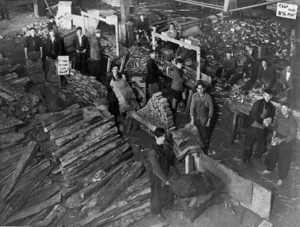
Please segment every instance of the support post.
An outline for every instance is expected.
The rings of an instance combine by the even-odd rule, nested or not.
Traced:
[[[83,33],[85,36],[86,32],[85,21],[85,17],[82,13],[82,19],[83,25],[82,30],[83,28]]]
[[[196,81],[200,80],[201,78],[201,50],[199,46],[199,49],[197,51],[197,70]]]
[[[36,17],[38,17],[45,16],[46,14],[44,2],[43,0],[33,0],[34,8],[34,12]]]
[[[152,49],[155,50],[156,48],[156,39],[154,34],[156,33],[156,27],[152,27],[153,31],[152,32]]]
[[[237,8],[237,0],[225,0],[224,3],[224,12],[228,12],[228,10],[235,9]]]
[[[130,0],[124,0],[120,1],[121,6],[120,4],[121,17],[121,21],[125,23],[126,22],[130,21]]]

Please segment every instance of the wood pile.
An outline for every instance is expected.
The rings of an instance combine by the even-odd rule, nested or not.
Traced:
[[[60,167],[56,170],[61,172],[67,187],[66,191],[61,193],[66,200],[66,208],[78,210],[85,217],[80,222],[76,222],[75,226],[97,226],[107,224],[114,224],[114,226],[120,226],[115,223],[129,223],[123,226],[127,226],[131,223],[139,220],[150,212],[150,207],[149,196],[150,190],[148,180],[140,179],[135,181],[145,169],[141,163],[130,160],[133,154],[128,143],[124,142],[118,133],[118,130],[112,117],[108,118],[99,113],[90,115],[85,113],[85,108],[71,108],[59,112],[37,115],[37,119],[41,121],[45,132],[50,133],[50,139],[55,142],[59,148],[52,152],[53,157],[59,161]]]
[[[0,83],[0,119],[4,118],[8,118],[15,117],[21,120],[31,119],[35,114],[40,113],[44,113],[48,110],[44,105],[43,106],[39,97],[30,93],[26,93],[24,87],[29,79],[25,77],[18,78],[16,73],[12,73],[0,78],[1,82]]]
[[[168,131],[174,130],[175,128],[173,114],[172,112],[169,104],[167,98],[163,97],[161,92],[157,92],[149,99],[147,105],[137,112],[147,119],[151,122],[158,127],[162,127],[166,129]]]
[[[106,88],[104,85],[97,81],[95,77],[89,77],[80,73],[80,72],[75,70],[71,70],[70,75],[71,76],[66,76],[67,81],[68,83],[65,88],[66,92],[77,101],[82,102],[86,104],[90,104],[96,106],[104,105],[107,106],[106,93],[107,93]]]
[[[39,223],[55,224],[58,219],[66,212],[65,208],[54,206],[61,202],[60,186],[52,181],[50,177],[50,173],[54,166],[48,159],[39,160],[38,155],[40,148],[37,142],[30,141],[26,143],[17,142],[13,145],[0,152],[1,161],[0,170],[0,214],[0,225],[19,225],[42,226],[47,226]]]
[[[135,46],[133,46],[128,49],[128,50],[130,54],[129,57],[128,61],[126,63],[126,67],[125,65],[126,71],[130,72],[141,73],[146,73],[147,71],[147,61],[149,58],[149,50],[146,49],[141,47]]]

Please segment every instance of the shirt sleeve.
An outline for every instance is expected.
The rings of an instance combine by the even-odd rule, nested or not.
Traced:
[[[29,40],[28,37],[26,37],[24,43],[24,48],[28,48],[29,44]]]
[[[285,142],[288,143],[295,139],[297,134],[297,124],[295,120],[294,119],[289,122],[291,122],[290,125],[290,132],[289,137],[288,135],[285,139]]]
[[[194,93],[192,96],[192,97],[190,109],[190,116],[193,117],[195,113],[195,107],[196,97]]]
[[[153,172],[156,176],[160,178],[163,182],[165,182],[169,179],[167,177],[162,170],[159,164],[159,158],[157,154],[156,154],[154,150],[150,150],[148,156],[148,158],[152,166]]]
[[[212,98],[209,94],[208,96],[208,100],[207,98],[209,108],[208,117],[210,118],[214,117],[213,116],[214,107]]]

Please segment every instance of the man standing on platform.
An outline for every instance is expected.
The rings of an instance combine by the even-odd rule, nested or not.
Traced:
[[[0,16],[1,16],[0,20],[4,20],[5,19],[9,20],[9,16],[7,6],[6,0],[0,0]]]
[[[47,38],[46,47],[46,57],[50,58],[54,60],[56,60],[59,55],[63,55],[63,50],[62,43],[60,39],[55,33],[54,29],[50,29],[49,33],[49,37]]]
[[[272,69],[271,68],[270,66],[269,68],[266,60],[262,60],[262,65],[259,70],[258,72],[258,76],[259,82],[265,87],[263,88],[268,88],[272,89],[273,86],[275,81],[276,81],[276,78]]]
[[[184,79],[183,75],[184,73],[182,69],[183,64],[183,60],[179,58],[178,58],[176,59],[175,60],[175,65],[173,73],[171,88],[172,92],[173,99],[172,100],[172,108],[175,114],[176,114],[177,110],[178,102],[180,102],[182,98],[184,90]]]
[[[42,58],[43,52],[42,46],[42,42],[40,38],[36,36],[36,31],[34,27],[30,28],[30,36],[29,36],[25,38],[24,49],[25,55],[25,59],[31,61],[31,62],[35,62],[40,59]]]
[[[158,67],[155,61],[155,56],[156,54],[154,50],[150,50],[149,52],[150,56],[149,60],[147,62],[147,76],[146,81],[148,85],[149,93],[149,98],[151,98],[153,94],[159,91],[158,79],[161,74],[161,72]]]
[[[204,146],[203,150],[205,154],[208,154],[209,145],[210,141],[210,135],[211,117],[212,119],[214,109],[212,97],[208,94],[206,92],[206,87],[203,81],[198,81],[196,87],[197,92],[193,93],[190,109],[191,125],[195,125],[197,128],[199,132],[199,134],[204,144]]]
[[[82,34],[82,29],[81,27],[77,27],[76,31],[76,35],[73,41],[73,47],[74,47],[76,51],[75,60],[75,66],[74,68],[84,74],[87,73],[87,54],[89,46],[89,42],[87,37],[86,36]]]
[[[281,186],[289,171],[292,158],[293,151],[292,147],[295,141],[297,130],[297,124],[293,116],[290,112],[290,108],[288,103],[284,102],[281,106],[281,112],[275,122],[274,126],[274,130],[272,138],[271,147],[264,161],[266,169],[263,174],[271,173],[270,172],[275,169],[277,162],[278,164],[278,171],[279,179],[277,183],[278,186]]]
[[[101,53],[102,49],[100,40],[101,36],[101,31],[98,29],[96,29],[94,33],[94,35],[91,40],[91,44],[90,57],[93,62],[93,64],[92,75],[98,79],[99,79],[100,75]]]
[[[250,165],[250,160],[253,150],[254,144],[257,143],[257,149],[255,154],[255,158],[257,159],[261,158],[262,154],[265,152],[266,148],[266,127],[270,126],[273,120],[275,112],[275,109],[270,100],[272,97],[272,93],[270,89],[265,89],[263,95],[263,99],[256,101],[253,105],[248,118],[245,123],[246,133],[245,141],[245,145],[243,153],[243,162]]]

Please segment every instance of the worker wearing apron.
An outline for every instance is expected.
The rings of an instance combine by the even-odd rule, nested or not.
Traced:
[[[205,146],[204,146],[203,150],[206,155],[208,152],[209,145],[210,141],[210,131],[211,119],[213,115],[213,110],[214,110],[212,97],[208,94],[206,93],[206,89],[205,85],[203,81],[198,81],[196,86],[197,92],[193,94],[191,104],[190,110],[191,124],[196,126],[199,132],[201,138]]]
[[[30,61],[32,62],[36,62],[41,59],[42,55],[42,42],[40,38],[36,36],[36,31],[34,27],[30,28],[30,36],[26,37],[24,45],[25,59]]]

